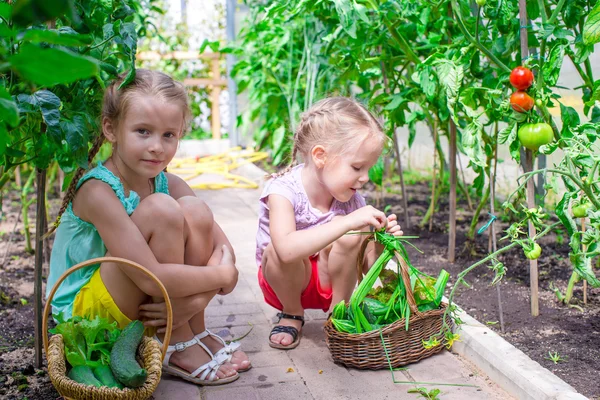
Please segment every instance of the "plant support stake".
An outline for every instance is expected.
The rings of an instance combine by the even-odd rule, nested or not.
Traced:
[[[496,283],[497,296],[498,300],[498,308],[500,324],[502,333],[505,333],[502,299],[500,286],[501,280]],[[490,185],[491,189],[490,202],[490,213],[495,216],[495,179],[496,179],[494,171],[490,171]],[[497,250],[497,242],[495,224],[495,218],[493,218],[491,224],[491,228],[490,232],[492,243],[492,251],[494,254]]]
[[[42,278],[43,256],[43,242],[44,228],[46,171],[45,169],[41,170],[36,168],[37,172],[36,177],[37,196],[36,213],[35,256],[34,283],[34,301],[35,323],[35,364],[36,368],[42,368],[42,335],[47,333],[42,332]]]
[[[530,275],[531,315],[535,317],[539,316],[538,291],[538,264],[537,260],[530,260]],[[519,0],[520,27],[521,59],[526,59],[529,53],[528,42],[528,36],[526,0]],[[528,208],[535,208],[535,194],[534,181],[530,178],[527,182],[526,196]],[[524,168],[526,173],[533,171],[533,152],[528,149],[525,152],[525,161]],[[531,220],[528,222],[528,228],[529,237],[533,239],[536,235],[536,230]]]

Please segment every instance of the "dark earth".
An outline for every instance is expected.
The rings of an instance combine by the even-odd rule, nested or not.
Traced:
[[[583,304],[582,283],[578,284],[574,294],[574,301],[583,311],[560,304],[548,286],[552,283],[564,292],[571,273],[568,257],[568,241],[553,232],[541,240],[543,251],[539,261],[540,315],[534,319],[530,315],[529,280],[528,265],[521,249],[515,249],[498,257],[508,269],[501,286],[505,326],[505,333],[500,332],[496,287],[489,286],[495,274],[483,264],[466,277],[472,288],[460,288],[455,301],[471,315],[497,332],[522,351],[571,385],[581,393],[593,399],[600,399],[600,380],[596,377],[600,367],[600,289],[588,289],[588,305]],[[3,197],[0,227],[0,399],[55,399],[59,397],[49,380],[45,367],[40,369],[34,368],[33,255],[26,252],[22,221],[14,224],[20,212],[20,199],[16,190]],[[459,198],[457,222],[457,260],[453,265],[447,262],[448,236],[448,215],[447,194],[442,194],[433,221],[432,231],[417,228],[429,204],[430,188],[427,183],[414,181],[408,188],[410,229],[403,228],[405,235],[415,235],[421,237],[412,241],[424,254],[409,249],[412,264],[423,271],[436,277],[441,267],[451,273],[451,285],[459,272],[486,255],[488,248],[488,231],[477,237],[473,245],[466,247],[466,235],[472,214],[463,200]],[[382,209],[388,204],[403,225],[403,212],[400,199],[398,187],[387,185],[388,192],[378,205]],[[59,205],[56,194],[50,193],[51,215],[56,215]],[[369,203],[376,205],[376,191],[370,186],[365,193]],[[35,231],[35,203],[29,210],[31,233]],[[549,352],[558,353],[562,361],[555,363],[549,359]],[[489,219],[485,212],[479,221],[478,228]],[[509,224],[499,222],[499,233]],[[46,263],[43,276],[48,275]]]

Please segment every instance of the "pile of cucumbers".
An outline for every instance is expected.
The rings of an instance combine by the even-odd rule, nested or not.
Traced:
[[[93,367],[89,365],[78,365],[71,368],[67,376],[78,383],[99,387],[104,386],[121,389],[126,388],[136,388],[141,386],[145,383],[147,376],[147,371],[139,365],[136,359],[136,355],[137,349],[142,339],[144,331],[144,326],[142,322],[138,320],[134,320],[125,327],[114,343],[110,352],[110,357],[108,365],[103,364]]]

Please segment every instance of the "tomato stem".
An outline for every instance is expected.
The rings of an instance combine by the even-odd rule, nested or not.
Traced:
[[[550,18],[547,22],[552,25],[558,16],[566,0],[560,0],[553,12]]]
[[[484,46],[482,45],[480,41],[475,39],[467,30],[465,26],[460,12],[460,8],[456,2],[456,0],[451,0],[452,8],[457,20],[459,28],[463,34],[467,39],[478,47],[485,55],[499,67],[505,71],[505,72],[510,73],[511,69],[506,65],[489,50]]]

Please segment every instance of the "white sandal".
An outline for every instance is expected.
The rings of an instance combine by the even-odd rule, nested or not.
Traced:
[[[240,343],[236,342],[231,342],[228,344],[218,335],[211,332],[211,331],[207,329],[203,332],[198,334],[193,337],[198,340],[202,344],[201,340],[209,336],[210,336],[216,339],[222,343],[224,347],[217,351],[214,355],[215,358],[226,357],[226,361],[231,361],[234,353],[236,351],[241,347]],[[243,369],[238,369],[237,372],[246,372],[252,368],[251,363],[247,368]],[[209,350],[210,355],[211,354]]]
[[[227,358],[223,355],[219,356],[214,356],[206,346],[195,337],[189,341],[176,343],[175,345],[169,345],[163,362],[163,371],[170,374],[181,378],[185,380],[199,385],[208,386],[215,386],[233,382],[239,378],[239,374],[224,378],[217,377],[217,372],[222,365],[227,362]],[[211,356],[211,360],[198,368],[191,373],[174,365],[169,364],[170,358],[175,351],[180,352],[193,345],[199,345],[205,350],[207,354]],[[154,335],[154,339],[161,343],[161,341]]]

